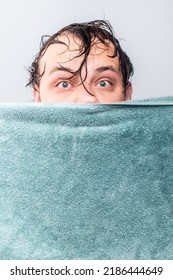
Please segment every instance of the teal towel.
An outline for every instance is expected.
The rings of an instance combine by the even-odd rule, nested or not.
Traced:
[[[0,104],[0,259],[101,259],[173,259],[173,97],[159,99],[136,101],[105,105],[45,104]]]

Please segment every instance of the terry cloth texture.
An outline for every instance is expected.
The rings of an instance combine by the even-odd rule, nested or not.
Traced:
[[[165,99],[157,99],[104,105],[22,104],[0,104],[0,111],[0,259],[110,259],[173,259],[173,98],[169,97]]]

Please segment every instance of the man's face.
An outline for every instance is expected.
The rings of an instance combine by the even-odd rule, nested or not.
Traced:
[[[130,82],[126,88],[126,95],[124,92],[124,88],[119,65],[119,60],[118,56],[111,58],[114,51],[113,43],[112,45],[111,41],[108,48],[99,41],[95,41],[87,58],[87,70],[84,64],[81,71],[74,75],[71,73],[78,70],[84,57],[83,55],[78,57],[80,45],[81,44],[80,39],[69,34],[68,35],[64,34],[58,38],[67,45],[57,43],[50,45],[40,60],[39,65],[40,74],[41,73],[45,72],[41,78],[39,86],[34,91],[34,102],[41,102],[76,103],[112,103],[131,99],[132,89]],[[84,81],[83,84],[80,82]]]

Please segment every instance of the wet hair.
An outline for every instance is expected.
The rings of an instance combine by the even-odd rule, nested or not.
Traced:
[[[68,47],[65,43],[60,40],[60,35],[65,34],[68,39],[68,34],[73,35],[74,41],[77,36],[80,40],[79,53],[76,57],[83,56],[83,59],[78,69],[74,72],[70,72],[73,76],[79,73],[81,77],[81,71],[84,66],[86,71],[85,76],[83,80],[81,78],[81,83],[83,84],[87,76],[87,58],[93,45],[101,42],[103,44],[108,48],[111,41],[114,47],[114,51],[111,57],[115,57],[118,55],[120,66],[120,71],[122,75],[122,78],[124,90],[124,93],[127,85],[128,85],[130,77],[134,74],[133,66],[128,56],[122,49],[118,40],[114,35],[113,29],[109,21],[101,20],[92,21],[83,23],[77,23],[71,24],[63,28],[53,35],[51,36],[46,35],[42,36],[40,44],[40,49],[33,62],[28,70],[30,75],[28,83],[26,86],[30,86],[34,88],[37,84],[38,88],[42,76],[45,72],[40,73],[39,68],[39,63],[41,58],[45,53],[47,49],[50,45],[58,43],[60,44],[64,44]],[[62,64],[61,67],[66,68],[62,66]]]

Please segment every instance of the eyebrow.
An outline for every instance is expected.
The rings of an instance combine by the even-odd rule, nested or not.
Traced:
[[[100,72],[110,71],[114,72],[118,74],[118,73],[117,69],[112,66],[113,65],[110,65],[106,66],[102,66],[95,69],[94,71],[97,72],[102,73]]]
[[[74,74],[76,71],[68,67],[64,67],[60,65],[61,66],[54,66],[49,73],[49,75],[50,75],[55,72],[59,71],[66,72],[70,72],[68,73]],[[102,66],[95,69],[94,68],[94,72],[101,73],[107,71],[111,71],[118,74],[118,72],[116,68],[111,65],[106,65],[108,66]]]
[[[55,66],[50,70],[49,75],[50,75],[55,72],[60,71],[64,72],[68,72],[72,74],[75,74],[73,73],[77,72],[72,69],[68,67],[59,66]]]

